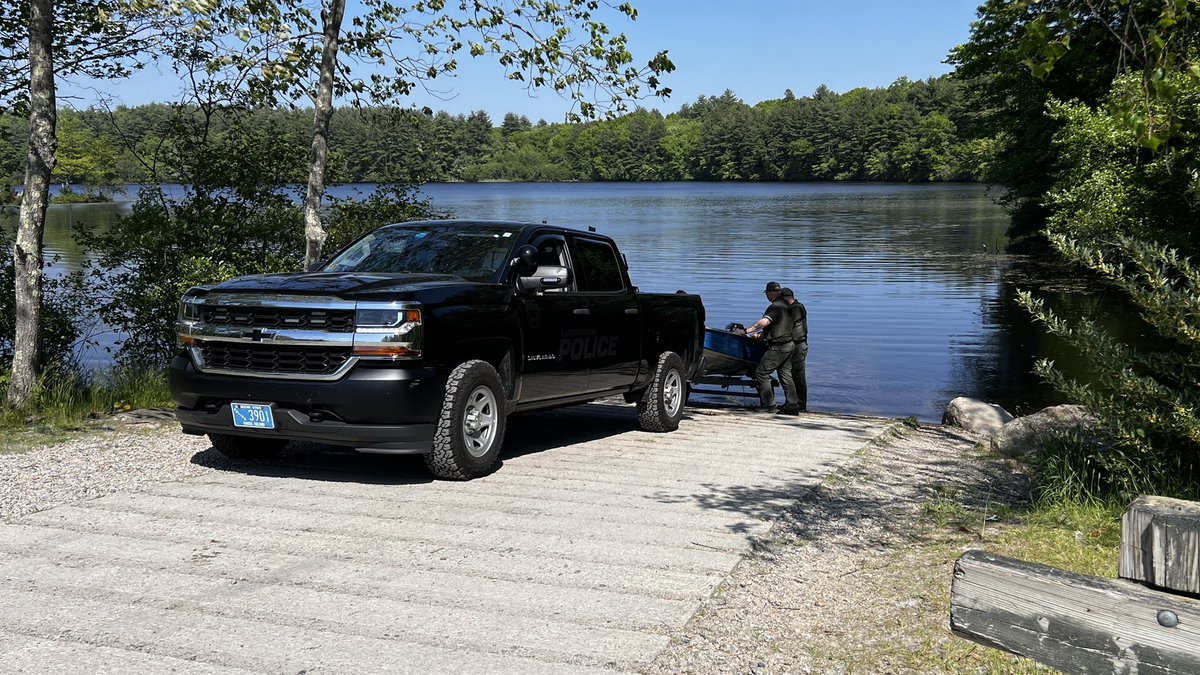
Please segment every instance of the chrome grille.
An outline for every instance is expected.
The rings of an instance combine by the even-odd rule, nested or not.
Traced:
[[[354,310],[302,308],[281,308],[265,306],[201,306],[201,320],[204,324],[216,326],[239,326],[281,329],[307,329],[338,333],[354,333]]]
[[[352,355],[349,347],[292,346],[286,345],[214,342],[203,342],[200,347],[205,369],[267,373],[306,375],[328,375],[337,371]]]

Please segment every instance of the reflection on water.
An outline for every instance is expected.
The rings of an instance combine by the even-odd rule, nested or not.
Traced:
[[[545,222],[582,229],[590,226],[616,239],[628,260],[634,282],[645,291],[668,292],[683,289],[703,296],[710,326],[754,322],[766,306],[762,288],[771,279],[793,288],[808,308],[810,330],[809,375],[810,409],[895,416],[915,415],[924,421],[938,421],[947,400],[962,394],[998,402],[1015,412],[1027,412],[1056,401],[1030,372],[1035,355],[1056,355],[1012,300],[1015,288],[1027,278],[1028,270],[1002,252],[1007,219],[980,185],[784,184],[629,184],[433,184],[422,189],[436,207],[460,217]],[[63,269],[76,268],[83,254],[69,237],[72,222],[110,225],[127,203],[51,206],[47,232],[47,254],[61,254]],[[341,196],[368,186],[338,186],[330,191]]]

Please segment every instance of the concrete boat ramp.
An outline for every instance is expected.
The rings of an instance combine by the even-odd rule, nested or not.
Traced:
[[[291,448],[279,464],[226,464],[195,479],[164,483],[33,513],[0,528],[0,668],[1,672],[267,673],[605,673],[640,670],[654,659],[783,509],[888,427],[889,421],[810,414],[799,417],[765,416],[724,409],[690,409],[678,432],[663,434],[639,432],[631,406],[589,405],[511,419],[503,463],[493,475],[465,483],[431,481],[419,458],[372,456],[315,447]],[[207,449],[192,461],[219,465]]]

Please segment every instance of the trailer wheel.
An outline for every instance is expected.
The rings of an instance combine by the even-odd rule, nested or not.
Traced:
[[[503,384],[495,368],[485,361],[472,359],[457,366],[448,377],[445,387],[445,394],[437,423],[431,451],[424,456],[427,467],[439,479],[465,480],[485,474],[494,466],[502,444],[506,422]]]
[[[682,358],[674,352],[668,351],[659,356],[653,379],[637,404],[639,427],[647,431],[665,432],[677,429],[682,418],[684,406],[688,393]]]
[[[270,460],[278,458],[287,441],[283,439],[228,435],[228,434],[209,433],[208,436],[213,448],[226,457],[239,460]]]

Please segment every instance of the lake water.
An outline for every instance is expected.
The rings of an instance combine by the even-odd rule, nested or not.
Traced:
[[[710,326],[721,327],[730,322],[753,323],[765,310],[764,283],[774,280],[794,289],[809,312],[810,350],[808,359],[809,409],[939,421],[946,402],[961,394],[998,402],[1014,413],[1028,413],[1057,400],[1030,372],[1036,355],[1070,361],[1037,333],[1011,299],[1027,275],[1022,261],[1003,254],[1007,217],[980,185],[623,183],[473,184],[428,184],[422,190],[436,208],[459,217],[545,222],[581,229],[591,227],[616,239],[628,260],[633,280],[644,291],[671,292],[681,289],[703,296]],[[111,223],[125,204],[51,206],[47,230],[47,255],[60,255],[60,268],[74,268],[84,254],[69,237],[72,221]],[[371,186],[338,186],[330,191],[340,195]]]

